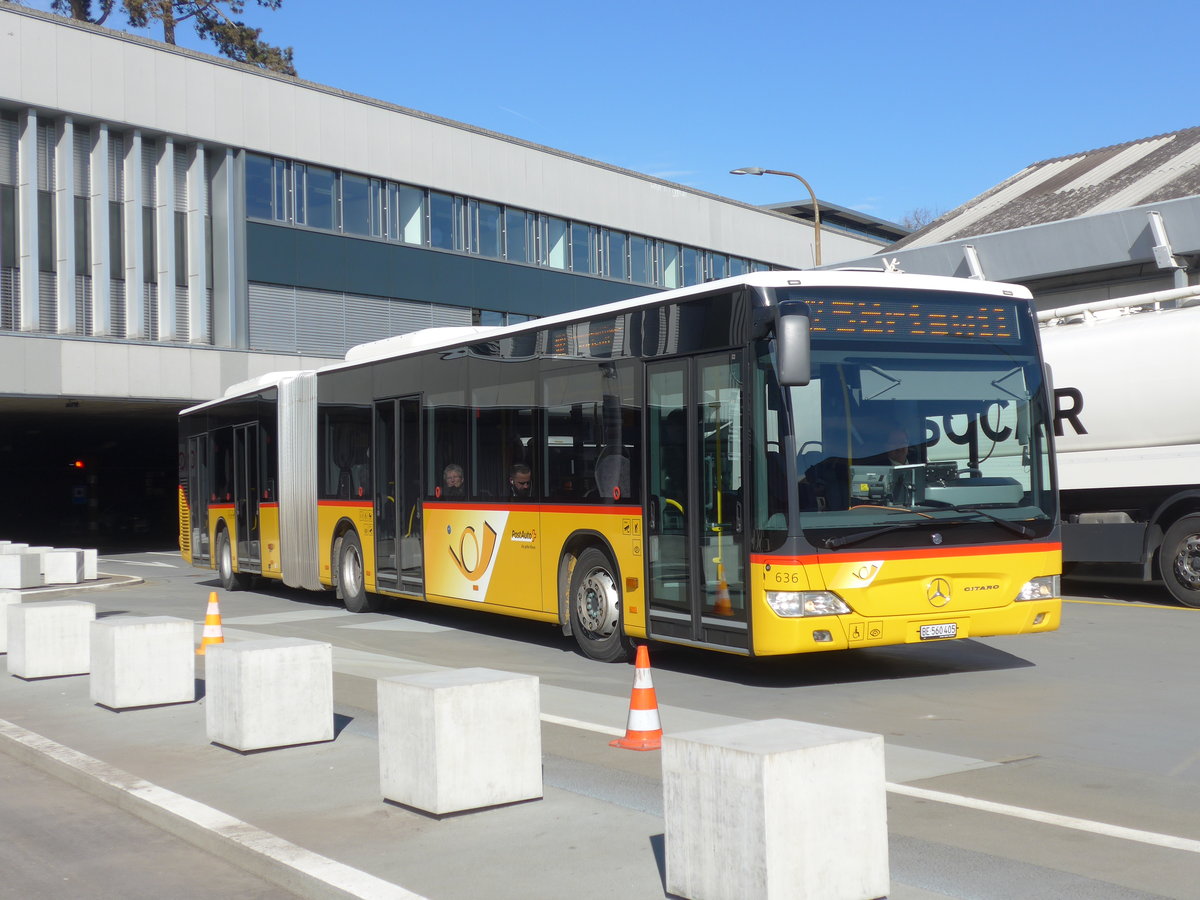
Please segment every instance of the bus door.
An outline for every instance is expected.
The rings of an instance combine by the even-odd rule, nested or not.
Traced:
[[[649,631],[653,637],[749,650],[746,605],[743,513],[742,353],[727,352],[707,356],[648,365],[646,444],[647,448],[646,511]]]
[[[258,571],[261,565],[259,528],[260,478],[259,426],[257,422],[234,426],[234,485],[238,571]]]
[[[193,566],[201,562],[208,562],[210,558],[210,549],[208,541],[208,507],[210,487],[209,482],[208,463],[209,435],[205,433],[191,436],[187,439],[187,497],[190,520],[190,542]]]
[[[418,396],[379,401],[375,403],[374,428],[376,579],[379,589],[408,593],[423,593],[421,480],[419,419],[420,405]]]

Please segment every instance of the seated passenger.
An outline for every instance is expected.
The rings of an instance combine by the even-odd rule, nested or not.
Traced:
[[[509,492],[511,497],[521,499],[529,499],[532,494],[532,475],[530,466],[524,463],[516,463],[510,468],[509,479]]]
[[[465,497],[464,474],[462,467],[455,463],[450,463],[444,467],[441,491],[439,497],[444,498],[461,498]]]

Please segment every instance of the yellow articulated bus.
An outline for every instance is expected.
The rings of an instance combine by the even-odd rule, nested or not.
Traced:
[[[503,328],[437,328],[356,347],[342,361],[318,370],[264,376],[181,413],[181,548],[192,565],[214,568],[229,591],[255,577],[338,594],[350,611],[372,611],[390,597],[483,609],[557,624],[596,660],[622,660],[639,637],[748,655],[777,655],[1054,630],[1059,625],[1061,549],[1052,461],[1051,412],[1031,296],[1020,286],[883,272],[760,272]]]

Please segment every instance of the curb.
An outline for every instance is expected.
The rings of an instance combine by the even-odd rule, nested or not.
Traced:
[[[369,900],[424,900],[419,895],[370,874],[305,849],[208,806],[144,780],[0,718],[0,751],[108,802],[194,845],[308,900],[343,900],[348,897]]]
[[[21,594],[22,600],[34,600],[51,599],[83,592],[107,590],[127,587],[144,583],[144,579],[138,576],[116,575],[105,573],[99,573],[101,580],[91,583],[33,588],[24,589],[16,592]]]

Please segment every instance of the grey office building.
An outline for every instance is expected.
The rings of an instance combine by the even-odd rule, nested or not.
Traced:
[[[812,223],[374,99],[0,2],[0,536],[23,540],[61,540],[82,531],[101,544],[171,535],[175,511],[174,414],[182,407],[220,396],[233,383],[268,372],[323,365],[360,343],[432,326],[513,322],[749,271],[812,265]],[[890,240],[849,215],[822,228],[824,262],[868,256]]]

